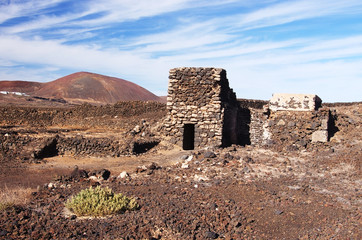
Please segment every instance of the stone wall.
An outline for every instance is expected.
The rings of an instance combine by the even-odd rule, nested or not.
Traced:
[[[330,136],[329,128],[331,124],[329,109],[321,108],[321,100],[318,96],[310,94],[274,94],[270,101],[236,99],[236,95],[229,86],[225,70],[217,68],[183,68],[170,69],[167,103],[167,114],[164,124],[164,129],[171,142],[181,146],[186,150],[209,146],[229,146],[233,144],[261,146],[272,146],[291,149],[298,149],[307,147],[310,143],[319,142],[327,142]]]
[[[158,120],[164,117],[166,112],[166,106],[164,103],[135,101],[128,101],[126,102],[119,102],[113,105],[95,106],[88,104],[84,104],[67,108],[20,107],[10,106],[0,107],[0,126],[17,126],[44,127],[48,127],[52,126],[57,127],[63,127],[70,126],[82,128],[90,128],[88,127],[111,129],[119,129],[132,128],[139,123],[140,119],[145,119],[154,122],[153,118]],[[123,121],[126,117],[128,121]]]
[[[270,144],[291,150],[296,150],[305,148],[312,143],[317,142],[328,142],[328,133],[329,109],[321,109],[318,111],[301,111],[297,112],[293,111],[283,111],[271,112],[268,118],[265,131],[269,132],[270,137],[269,144]]]
[[[238,99],[239,109],[239,115],[242,116],[239,122],[240,128],[243,130],[241,134],[241,142],[240,140],[241,145],[250,145],[248,144],[257,145],[261,145],[266,144],[267,136],[263,136],[267,133],[264,130],[264,126],[267,120],[268,114],[265,110],[265,106],[269,105],[269,101],[248,99]]]
[[[167,116],[164,122],[166,136],[170,136],[173,140],[173,142],[185,148],[193,149],[193,147],[216,146],[229,145],[238,141],[237,119],[238,115],[238,106],[235,93],[230,89],[225,70],[218,68],[189,68],[183,67],[179,68],[171,69],[169,73],[169,81],[167,103]],[[191,145],[186,147],[188,141],[192,141]]]
[[[267,129],[266,129],[268,117],[268,113],[264,109],[260,109],[250,108],[251,117],[250,126],[250,141],[251,145],[258,146],[265,145],[267,144],[269,139],[270,139],[270,135]]]
[[[333,124],[330,111],[327,107],[320,108],[321,104],[320,98],[316,95],[288,94],[274,94],[272,99],[268,105],[265,105],[263,109],[255,108],[250,108],[251,113],[250,132],[250,140],[252,145],[265,146],[272,146],[278,148],[285,148],[288,150],[293,150],[302,149],[313,143],[320,142],[327,142],[332,134]]]

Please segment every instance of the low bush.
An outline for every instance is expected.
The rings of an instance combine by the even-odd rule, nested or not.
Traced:
[[[74,213],[79,216],[94,216],[96,217],[122,213],[128,210],[134,210],[139,208],[138,204],[134,198],[130,198],[120,193],[116,194],[112,192],[112,190],[107,187],[105,189],[98,186],[95,188],[91,187],[87,189],[82,190],[76,195],[67,200],[65,206]]]

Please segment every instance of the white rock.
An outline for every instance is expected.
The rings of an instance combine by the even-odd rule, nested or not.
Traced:
[[[188,162],[192,161],[193,157],[193,155],[190,155],[186,160],[186,162]]]
[[[327,142],[328,140],[328,131],[326,130],[321,130],[313,132],[312,137],[312,142]]]
[[[208,177],[204,176],[195,175],[194,177],[194,181],[200,182],[201,181],[207,181],[210,179]]]
[[[137,124],[133,130],[135,133],[139,133],[141,130],[140,126],[138,125]]]
[[[186,163],[182,163],[182,164],[181,168],[186,169],[190,168],[188,167],[190,166]]]
[[[90,176],[88,179],[91,180],[96,181],[100,180],[95,176]]]
[[[122,171],[124,172],[121,172],[119,176],[116,178],[121,178],[122,179],[130,176],[129,175],[126,171]]]

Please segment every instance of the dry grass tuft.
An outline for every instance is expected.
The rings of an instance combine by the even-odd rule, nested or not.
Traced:
[[[29,202],[31,194],[34,190],[30,188],[19,187],[11,188],[6,187],[2,189],[0,189],[0,211],[10,208],[16,205],[25,205]]]

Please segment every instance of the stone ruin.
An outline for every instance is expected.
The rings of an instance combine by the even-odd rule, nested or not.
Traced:
[[[167,103],[167,108],[168,114],[165,123],[165,129],[168,136],[172,136],[175,142],[180,145],[186,150],[197,148],[210,145],[223,146],[229,145],[233,143],[237,143],[236,121],[235,121],[238,110],[238,104],[235,93],[230,89],[225,70],[218,68],[176,68],[170,70]]]
[[[164,122],[165,135],[169,137],[170,141],[180,146],[185,150],[191,150],[208,146],[226,147],[233,144],[263,146],[267,145],[286,146],[290,149],[297,149],[304,148],[308,145],[315,142],[327,142],[331,136],[333,127],[333,119],[329,110],[321,107],[321,100],[317,95],[295,94],[274,94],[270,101],[238,99],[229,85],[225,70],[220,68],[208,68],[182,67],[170,69],[167,102],[167,116]]]
[[[253,145],[272,145],[282,147],[286,147],[290,150],[304,148],[311,143],[323,142],[327,142],[333,133],[334,125],[333,118],[328,108],[321,108],[321,100],[317,95],[307,94],[282,94],[274,94],[270,101],[260,109],[251,108],[250,138]]]

